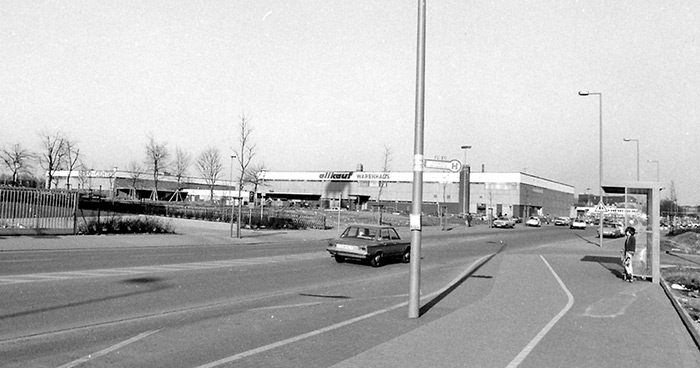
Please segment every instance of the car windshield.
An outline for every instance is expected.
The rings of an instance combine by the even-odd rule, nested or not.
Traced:
[[[376,229],[372,228],[364,227],[359,227],[351,226],[346,229],[341,236],[341,238],[351,238],[370,239],[374,239],[376,235]]]

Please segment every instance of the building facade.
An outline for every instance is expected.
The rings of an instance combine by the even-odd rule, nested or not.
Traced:
[[[481,173],[423,172],[423,190],[424,212],[429,213],[446,211],[450,213],[459,213],[463,207],[465,198],[469,198],[468,212],[480,215],[527,217],[533,215],[570,216],[573,210],[575,187],[525,173]],[[391,211],[408,211],[412,200],[413,180],[413,172],[366,172],[342,171],[320,172],[277,172],[270,171],[260,173],[264,183],[259,190],[267,199],[305,203],[317,203],[322,208],[337,207],[361,210],[367,210],[378,204]],[[468,190],[465,197],[462,182],[469,180]]]
[[[96,191],[101,190],[103,195],[135,199],[152,199],[186,201],[221,201],[230,202],[242,197],[245,203],[251,198],[263,199],[269,204],[279,206],[298,206],[320,208],[338,207],[353,210],[370,210],[379,205],[386,211],[410,212],[413,189],[413,172],[378,172],[348,171],[306,172],[264,171],[259,174],[262,183],[254,194],[249,187],[238,192],[233,182],[223,180],[217,181],[212,196],[209,187],[203,179],[188,177],[178,179],[169,175],[159,175],[157,194],[152,174],[142,174],[116,170],[110,171],[89,170],[73,172],[69,179],[67,171],[55,172],[55,187]],[[569,216],[574,212],[574,187],[526,173],[470,173],[467,169],[460,172],[423,172],[423,209],[425,213],[460,213],[466,207],[471,214],[481,215],[527,217],[532,215]],[[463,186],[468,181],[468,189]]]

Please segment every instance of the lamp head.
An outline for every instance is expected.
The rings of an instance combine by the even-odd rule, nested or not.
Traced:
[[[466,149],[464,150],[468,149],[470,149],[473,147],[469,145],[465,145],[460,147],[462,148],[460,149]]]
[[[579,91],[578,94],[580,96],[588,96],[590,93],[587,91]]]

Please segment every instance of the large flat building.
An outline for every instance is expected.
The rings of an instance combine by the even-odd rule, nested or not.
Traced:
[[[246,202],[249,197],[265,198],[270,204],[280,206],[303,206],[323,208],[339,207],[354,210],[370,210],[379,205],[388,211],[410,212],[413,189],[413,172],[381,172],[347,171],[308,172],[262,171],[259,176],[263,180],[256,193],[247,194],[254,189],[244,187],[242,192],[235,191],[235,183],[220,179],[215,186],[213,199],[207,185],[201,178],[183,177],[179,184],[174,176],[159,175],[158,199],[191,201],[210,200],[232,200],[242,197]],[[460,213],[467,209],[470,213],[482,215],[527,217],[533,215],[570,216],[574,210],[574,187],[569,185],[525,173],[494,173],[482,172],[470,173],[467,169],[460,172],[423,172],[423,209],[425,213]],[[55,187],[88,190],[101,190],[111,195],[132,198],[155,198],[152,175],[131,173],[124,171],[91,171],[74,172],[68,181],[68,171],[60,171],[55,174]]]
[[[468,201],[468,212],[482,215],[525,216],[536,215],[569,216],[573,212],[575,187],[525,173],[470,173],[465,170],[457,173],[447,172],[423,172],[423,189],[424,213],[440,212],[437,207],[444,207],[448,213],[460,213],[465,207],[465,200]],[[265,183],[260,189],[268,199],[302,202],[319,202],[321,207],[339,207],[351,209],[371,209],[372,205],[380,204],[391,210],[408,211],[412,200],[413,172],[374,172],[352,171],[310,172],[281,172],[269,171],[261,173]],[[464,188],[463,183],[469,181],[468,191]]]

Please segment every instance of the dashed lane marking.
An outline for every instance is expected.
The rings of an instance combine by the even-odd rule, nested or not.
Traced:
[[[232,260],[197,262],[177,264],[132,267],[78,271],[72,271],[4,276],[0,277],[0,286],[5,285],[23,283],[66,280],[129,275],[165,272],[175,272],[219,268],[251,266],[320,259],[328,256],[324,253],[315,252],[293,255],[285,255]]]

